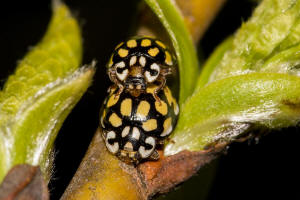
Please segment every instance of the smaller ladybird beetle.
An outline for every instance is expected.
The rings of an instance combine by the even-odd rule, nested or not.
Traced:
[[[144,38],[131,39],[125,42],[120,43],[115,49],[114,53],[112,55],[108,64],[108,73],[110,80],[118,86],[118,91],[117,95],[121,94],[123,90],[129,92],[132,96],[137,97],[144,92],[148,85],[155,82],[158,86],[156,90],[153,94],[156,100],[160,101],[157,95],[158,91],[163,88],[166,82],[166,75],[170,74],[172,73],[173,59],[170,53],[166,48],[166,47],[161,41],[152,39],[153,38],[142,37]]]
[[[158,159],[159,156],[156,150],[157,144],[163,144],[166,137],[171,133],[175,126],[179,109],[178,105],[170,90],[166,85],[166,75],[172,73],[173,62],[173,58],[167,48],[161,41],[146,37],[129,40],[118,45],[115,50],[108,64],[108,74],[110,79],[114,84],[110,87],[108,97],[105,99],[100,120],[103,131],[103,136],[108,150],[117,156],[123,161],[137,164],[142,160],[147,158]]]

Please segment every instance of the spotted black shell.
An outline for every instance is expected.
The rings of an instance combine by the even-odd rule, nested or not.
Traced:
[[[117,63],[122,62],[120,61],[125,61],[126,66],[129,66],[130,59],[134,56],[144,56],[146,65],[150,65],[154,62],[155,62],[163,66],[172,66],[173,64],[174,59],[164,43],[157,39],[156,39],[149,37],[137,37],[129,40],[125,42],[122,42],[118,45],[116,47],[108,63],[107,67],[111,67]]]
[[[119,95],[116,95],[117,91],[116,87],[112,88],[109,95],[105,100],[100,119],[103,130],[103,137],[107,147],[110,152],[116,155],[123,160],[136,163],[151,156],[154,152],[157,144],[163,141],[172,131],[176,123],[179,110],[176,100],[172,95],[170,90],[166,85],[158,94],[160,99],[160,103],[153,97],[153,93],[157,85],[152,85],[147,87],[146,92],[141,94],[138,98],[131,95],[127,92],[123,92]]]

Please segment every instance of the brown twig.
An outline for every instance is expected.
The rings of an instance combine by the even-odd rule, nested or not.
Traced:
[[[225,145],[220,145],[219,147],[209,150],[201,152],[194,152],[184,151],[172,156],[164,157],[160,151],[161,159],[158,161],[150,161],[142,163],[137,167],[125,163],[119,160],[113,155],[106,150],[105,145],[101,136],[101,131],[99,128],[95,135],[87,153],[73,179],[63,196],[61,200],[72,199],[84,199],[84,197],[99,199],[106,199],[106,195],[110,194],[113,196],[109,199],[136,199],[143,200],[148,199],[157,194],[165,193],[180,183],[186,180],[192,176],[204,165],[212,161],[222,150]]]

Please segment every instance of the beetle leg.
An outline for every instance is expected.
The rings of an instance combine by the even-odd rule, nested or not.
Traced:
[[[161,74],[164,76],[172,74],[172,70],[173,71],[171,67],[170,67],[166,69],[161,69]]]
[[[107,73],[109,77],[109,78],[113,83],[117,84],[117,80],[118,81],[116,77],[116,74],[115,67],[110,67],[109,69],[108,67]]]
[[[159,102],[159,105],[161,105],[161,101],[159,97],[158,96],[158,92],[164,87],[166,83],[166,78],[164,77],[170,74],[172,74],[172,68],[170,67],[166,69],[161,69],[160,75],[158,76],[157,80],[160,84],[158,86],[154,91],[153,95],[155,99],[155,100]]]
[[[164,145],[165,141],[163,140],[158,140],[157,143],[159,145]]]
[[[124,86],[122,84],[118,84],[118,90],[116,94],[115,95],[114,99],[116,99],[118,96],[119,98],[119,96],[123,91],[124,90]]]
[[[151,155],[150,155],[149,159],[152,160],[156,161],[159,160],[160,157],[158,151],[156,150],[155,149]]]
[[[158,86],[154,91],[153,94],[153,98],[154,96],[155,100],[159,102],[159,105],[161,105],[161,101],[159,97],[158,96],[159,91],[165,86],[166,82],[165,76],[161,75],[160,75],[157,80],[160,84]]]
[[[114,67],[112,67],[108,69],[108,73],[110,80],[118,86],[118,90],[117,93],[116,93],[114,98],[116,99],[123,91],[124,90],[124,86],[121,83],[117,78],[116,76],[116,72]]]

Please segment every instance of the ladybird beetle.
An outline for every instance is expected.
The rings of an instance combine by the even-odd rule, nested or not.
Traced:
[[[173,65],[173,59],[166,47],[161,41],[146,37],[131,39],[118,45],[115,50],[108,64],[108,74],[110,79],[114,84],[110,87],[108,97],[105,99],[100,119],[100,123],[103,130],[103,136],[108,150],[119,157],[123,161],[137,164],[142,160],[149,158],[156,160],[160,157],[156,150],[157,144],[163,144],[164,140],[172,131],[176,123],[179,110],[178,105],[169,88],[165,85],[166,81],[165,76],[171,73]]]
[[[133,96],[137,97],[147,89],[147,85],[155,82],[158,86],[156,90],[153,94],[155,99],[160,101],[157,94],[161,88],[163,88],[166,82],[165,76],[172,73],[173,59],[170,53],[162,42],[151,38],[143,37],[144,38],[131,39],[125,42],[120,43],[115,49],[112,55],[108,64],[108,74],[110,79],[114,84],[118,86],[118,91],[117,95],[121,94],[123,90],[127,91]]]

